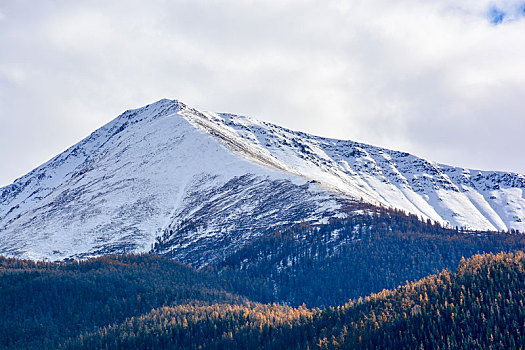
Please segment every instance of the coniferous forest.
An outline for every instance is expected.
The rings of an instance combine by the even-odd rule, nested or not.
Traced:
[[[157,254],[127,255],[110,255],[85,260],[50,263],[0,258],[0,348],[13,349],[304,349],[374,348],[475,349],[509,349],[522,347],[525,341],[525,236],[518,232],[473,232],[443,226],[399,211],[380,209],[323,224],[303,223],[269,230],[240,249],[218,259],[212,264],[197,269]]]
[[[341,306],[322,309],[309,309],[303,306],[294,308],[277,304],[246,303],[238,305],[224,304],[197,304],[161,308],[123,322],[72,340],[65,345],[75,349],[108,348],[113,349],[162,348],[181,349],[279,349],[283,348],[298,349],[312,348],[329,349],[347,348],[352,349],[508,349],[521,348],[525,342],[525,255],[520,252],[478,255],[470,259],[461,261],[455,274],[448,270],[405,285],[351,301]]]

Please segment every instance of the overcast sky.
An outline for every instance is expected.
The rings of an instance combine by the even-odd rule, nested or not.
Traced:
[[[318,135],[358,141],[409,152],[437,162],[480,169],[525,172],[525,1],[446,0],[280,1],[128,1],[20,1],[0,0],[0,186],[6,185],[80,140],[127,109],[139,107],[163,98],[177,99],[199,109],[242,114]]]

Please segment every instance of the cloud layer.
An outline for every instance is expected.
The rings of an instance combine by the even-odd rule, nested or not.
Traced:
[[[450,1],[403,0],[394,2],[385,0],[349,1],[163,1],[0,1],[0,186],[5,185],[67,148],[126,109],[139,107],[162,98],[176,98],[201,109],[244,114],[292,128],[320,135],[359,141],[410,152],[438,162],[475,168],[508,170],[525,173],[525,35],[524,1],[486,1],[482,0]]]

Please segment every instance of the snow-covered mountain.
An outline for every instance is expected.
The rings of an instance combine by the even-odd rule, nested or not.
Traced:
[[[324,138],[294,131],[246,117],[198,111],[178,101],[162,100],[143,108],[127,111],[66,151],[0,190],[0,254],[27,258],[56,260],[68,257],[82,257],[112,252],[149,251],[157,237],[162,237],[164,252],[187,261],[192,254],[199,254],[199,264],[210,261],[223,251],[240,245],[269,227],[300,221],[324,221],[329,218],[347,215],[349,204],[358,200],[374,204],[402,209],[426,218],[472,229],[489,230],[525,229],[525,176],[512,173],[473,170],[436,164],[408,154],[354,142]]]

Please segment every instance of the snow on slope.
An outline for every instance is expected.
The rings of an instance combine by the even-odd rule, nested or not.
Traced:
[[[218,139],[236,139],[237,144],[245,143],[245,147],[237,147],[237,151],[247,157],[253,154],[265,159],[268,164],[282,164],[282,169],[319,182],[326,188],[354,198],[360,198],[367,202],[402,209],[418,215],[455,226],[481,230],[507,230],[511,228],[525,231],[525,176],[512,173],[474,170],[454,167],[433,163],[409,154],[354,142],[324,138],[290,130],[250,118],[228,114],[204,113],[195,123],[212,135],[227,135]]]
[[[353,142],[317,137],[246,117],[197,111],[177,101],[163,100],[143,108],[126,112],[82,141],[0,191],[0,254],[33,258],[61,259],[65,257],[97,255],[109,252],[148,251],[158,235],[163,237],[163,251],[183,260],[201,264],[212,260],[222,251],[236,247],[269,226],[305,220],[324,220],[329,217],[344,215],[341,208],[349,199],[361,199],[369,203],[399,208],[426,218],[472,229],[504,230],[513,228],[525,231],[525,177],[519,174],[471,170],[432,163],[409,154]]]
[[[140,109],[126,112],[79,143],[1,190],[0,215],[0,253],[5,255],[54,260],[74,256],[79,257],[113,252],[148,251],[155,240],[168,226],[191,220],[205,222],[207,227],[194,225],[194,231],[184,236],[185,248],[213,243],[229,235],[240,234],[239,241],[251,233],[235,230],[242,216],[251,217],[253,213],[265,214],[258,224],[267,226],[337,215],[340,205],[337,198],[297,175],[290,174],[252,162],[231,152],[222,144],[188,122],[180,113],[188,107],[176,101],[163,100]],[[252,191],[262,197],[265,190],[281,193],[280,202],[274,204],[280,211],[260,209],[267,203],[245,200],[246,192]],[[229,207],[217,212],[226,199],[230,202]]]

